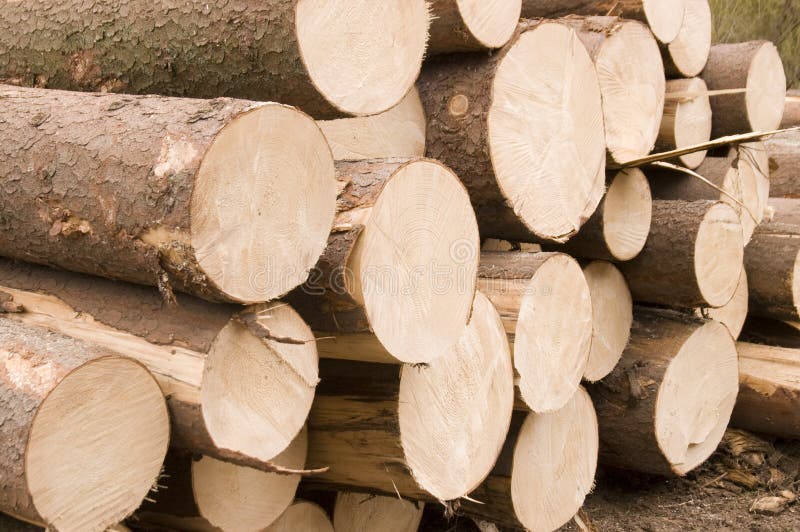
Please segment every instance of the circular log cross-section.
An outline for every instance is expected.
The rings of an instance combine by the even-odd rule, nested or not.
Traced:
[[[775,45],[767,41],[752,41],[743,43],[719,44],[712,46],[708,62],[702,73],[702,77],[710,90],[733,90],[732,94],[719,94],[711,97],[711,103],[713,120],[712,133],[713,138],[753,131],[769,131],[778,128],[781,122],[785,103],[786,87],[786,78],[782,61]]]
[[[4,421],[0,426],[3,480],[0,492],[0,510],[28,521],[65,531],[102,531],[124,519],[138,507],[158,478],[169,440],[169,419],[163,395],[152,375],[141,364],[104,349],[38,328],[3,319],[0,323],[0,416]]]
[[[505,329],[513,338],[513,352],[514,366],[519,377],[517,382],[523,401],[535,412],[549,412],[561,407],[576,393],[587,365],[592,335],[592,307],[589,287],[578,262],[563,253],[483,252],[479,273],[479,288],[495,305],[503,319]]]
[[[521,0],[504,0],[500,2],[488,2],[484,0],[432,0],[431,5],[432,16],[427,55],[455,52],[477,51],[487,49],[499,48],[506,44],[513,35],[520,17]]]
[[[667,80],[666,84],[666,95],[664,112],[656,144],[655,151],[661,152],[679,149],[709,141],[711,135],[712,117],[710,102],[705,82],[699,78]],[[706,149],[679,156],[676,161],[688,169],[695,169],[702,163],[706,156]]]
[[[334,527],[328,515],[323,508],[314,503],[303,501],[296,501],[271,525],[264,530],[264,532],[334,532]],[[371,529],[361,529],[366,531]]]
[[[741,333],[748,314],[749,307],[748,303],[749,295],[749,290],[746,271],[743,267],[740,279],[733,297],[729,302],[722,306],[717,308],[705,308],[703,307],[696,309],[696,314],[700,317],[705,317],[713,319],[725,325],[734,339],[737,339]]]
[[[665,46],[664,56],[666,73],[670,77],[684,77],[689,78],[699,75],[703,70],[709,57],[712,38],[712,15],[709,0],[684,0],[685,4],[684,15],[680,31],[676,38]]]
[[[335,211],[336,183],[331,152],[321,131],[308,116],[288,106],[223,99],[204,100],[88,94],[0,86],[6,131],[14,131],[13,138],[0,140],[0,161],[6,186],[0,200],[0,255],[141,284],[159,286],[168,296],[171,287],[209,300],[256,304],[279,297],[303,282],[324,249]]]
[[[333,515],[333,522],[336,532],[364,532],[369,531],[394,532],[417,532],[423,515],[424,503],[406,500],[393,496],[382,496],[350,492],[339,492],[336,497]]]
[[[476,54],[436,59],[425,65],[419,84],[421,97],[428,117],[427,154],[452,167],[467,187],[481,225],[481,236],[526,241],[533,237],[563,242],[576,232],[596,208],[604,191],[605,148],[600,90],[592,60],[573,28],[561,22],[530,21],[521,24],[515,37],[501,50],[491,55]]]

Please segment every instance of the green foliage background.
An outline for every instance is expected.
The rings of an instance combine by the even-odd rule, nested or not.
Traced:
[[[714,22],[714,35],[713,42],[739,42],[758,39],[772,40],[779,48],[783,60],[789,87],[800,88],[800,0],[710,0]]]

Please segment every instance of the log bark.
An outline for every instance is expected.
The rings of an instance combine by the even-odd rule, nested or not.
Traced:
[[[747,318],[740,338],[744,341],[760,344],[795,349],[800,349],[800,322],[788,322],[757,317],[752,315]]]
[[[712,46],[707,65],[701,76],[711,91],[729,90],[733,93],[715,95],[711,97],[711,103],[713,120],[712,133],[713,138],[752,131],[772,131],[779,126],[782,118],[786,91],[786,78],[778,51],[772,43],[767,41],[751,41],[746,43],[718,44]]]
[[[800,157],[800,131],[789,131],[774,136],[764,141],[769,159],[770,196],[781,198],[800,198]]]
[[[602,194],[604,171],[604,149],[600,92],[596,73],[584,46],[568,26],[559,22],[528,21],[521,24],[515,35],[504,48],[493,54],[468,54],[436,58],[426,64],[418,85],[428,119],[426,153],[452,167],[467,186],[480,223],[482,236],[522,240],[538,237],[563,242],[576,232],[596,208]],[[522,64],[538,64],[540,68],[520,70]],[[563,120],[570,120],[574,127],[564,127]]]
[[[2,344],[0,379],[0,433],[3,443],[0,453],[0,510],[27,521],[58,530],[80,530],[101,531],[118,522],[136,509],[157,479],[169,439],[169,420],[162,394],[152,376],[142,365],[104,348],[76,340],[3,317],[0,321],[0,340]]]
[[[740,373],[740,386],[739,393],[731,421],[732,426],[752,431],[790,439],[800,438],[800,350],[759,345],[745,342],[738,342]]]
[[[676,307],[691,308],[698,306],[719,307],[730,301],[738,284],[742,266],[743,248],[742,230],[738,215],[731,207],[721,202],[705,201],[688,202],[684,201],[656,200],[653,204],[653,215],[649,237],[643,251],[633,260],[619,265],[629,284],[634,301],[639,301]]]
[[[338,215],[327,248],[307,283],[290,295],[289,299],[314,329],[326,337],[335,336],[335,341],[326,342],[326,349],[339,352],[341,357],[353,357],[346,345],[354,337],[375,344],[374,339],[379,341],[376,351],[392,360],[410,363],[425,363],[437,357],[455,343],[467,323],[474,295],[479,245],[478,229],[466,190],[455,175],[441,163],[427,159],[409,160],[375,160],[337,163],[341,190],[338,200]]]
[[[336,498],[333,515],[333,522],[336,532],[361,532],[373,530],[379,530],[383,532],[417,532],[423,515],[425,503],[384,496],[380,496],[351,492],[339,492]]]
[[[579,264],[569,256],[558,253],[496,252],[482,252],[478,285],[498,310],[513,347],[514,367],[518,376],[517,385],[524,401],[534,412],[549,412],[561,408],[576,392],[587,366],[592,335],[592,311],[589,286]]]
[[[707,142],[711,139],[712,117],[710,100],[705,82],[699,78],[688,78],[667,80],[664,111],[654,151],[659,152],[669,151]],[[706,157],[707,151],[703,150],[679,156],[674,162],[690,169],[696,169]]]
[[[684,13],[681,27],[675,39],[661,47],[667,76],[672,78],[683,77],[689,78],[699,75],[707,64],[712,44],[712,15],[709,0],[684,0]]]
[[[381,113],[399,102],[417,78],[424,52],[428,19],[425,3],[421,0],[385,2],[379,11],[366,2],[330,2],[322,7],[295,0],[274,0],[256,4],[243,0],[217,0],[179,5],[169,1],[115,0],[57,4],[41,1],[6,4],[0,18],[0,77],[18,84],[78,91],[159,94],[204,98],[228,96],[258,100],[273,100],[295,105],[320,118],[345,115]]]
[[[785,103],[784,112],[780,127],[785,128],[794,127],[800,125],[800,90],[796,89],[791,89],[787,91]]]
[[[168,401],[172,424],[172,444],[186,450],[269,470],[275,469],[268,461],[286,448],[303,426],[312,402],[318,377],[316,351],[311,331],[289,306],[280,302],[245,308],[211,304],[189,296],[179,296],[179,306],[164,306],[155,290],[2,259],[0,263],[0,287],[24,308],[24,312],[8,314],[9,318],[41,327],[101,346],[139,361],[154,373]]]
[[[310,118],[287,106],[223,99],[209,101],[114,95],[95,95],[0,86],[3,107],[0,161],[3,194],[0,198],[0,255],[140,284],[158,286],[169,299],[173,288],[213,301],[257,303],[280,297],[303,281],[324,247],[333,218],[336,187],[332,157],[322,134]]]
[[[596,407],[600,430],[600,462],[609,466],[662,475],[684,475],[705,461],[716,448],[728,423],[737,396],[738,376],[736,347],[727,329],[715,321],[704,322],[679,313],[652,310],[636,309],[630,343],[615,370],[602,381],[587,387]]]
[[[512,36],[520,18],[521,0],[508,0],[497,3],[489,3],[478,0],[432,0],[431,5],[431,13],[432,17],[427,52],[429,56],[445,53],[477,51],[502,47]]]

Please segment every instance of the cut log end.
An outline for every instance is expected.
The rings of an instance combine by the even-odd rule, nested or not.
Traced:
[[[698,328],[683,345],[675,358],[670,362],[658,391],[655,414],[655,434],[661,452],[675,474],[684,475],[705,461],[716,449],[728,424],[738,391],[738,367],[736,346],[729,332],[722,324],[712,321]]]
[[[735,210],[726,204],[718,203],[711,207],[704,216],[697,233],[695,244],[694,265],[697,282],[702,298],[712,307],[720,307],[731,300],[738,285],[743,263],[744,249],[743,233],[739,217]]]
[[[471,321],[454,348],[424,368],[405,366],[402,371],[399,398],[400,439],[407,463],[416,482],[436,499],[444,501],[460,498],[474,490],[490,472],[502,448],[510,423],[513,404],[513,376],[510,349],[500,316],[487,298],[478,291],[476,295]]]
[[[667,81],[666,90],[668,98],[665,103],[664,116],[656,145],[658,151],[665,151],[687,147],[706,142],[711,138],[712,116],[707,86],[703,80],[699,78],[671,80]],[[679,156],[678,161],[687,168],[694,169],[701,165],[706,156],[707,151],[703,150]]]
[[[698,316],[711,318],[723,324],[728,330],[734,339],[737,339],[741,333],[748,314],[748,302],[749,292],[748,288],[746,271],[743,267],[739,282],[733,297],[729,302],[718,308],[703,308],[696,311]]]
[[[334,532],[334,527],[326,512],[317,504],[305,501],[296,501],[271,525],[264,532]]]
[[[520,17],[521,5],[521,0],[505,0],[501,2],[487,2],[483,0],[456,0],[458,8],[462,21],[475,40],[482,46],[486,48],[499,48],[509,41],[515,30]]]
[[[617,173],[609,186],[604,200],[603,211],[603,237],[610,253],[616,260],[623,261],[631,260],[639,254],[645,245],[650,228],[652,213],[652,200],[649,183],[642,171],[636,168],[630,168]]]
[[[191,202],[191,242],[198,264],[210,283],[234,301],[242,303],[257,303],[277,298],[303,282],[325,247],[333,220],[337,190],[331,151],[321,131],[310,117],[290,107],[277,104],[267,104],[245,113],[231,121],[216,137],[205,155],[197,176]],[[181,141],[177,140],[166,148],[167,166],[173,158],[179,161],[197,154],[182,152]],[[287,176],[291,176],[292,186],[285,186]],[[158,249],[169,256],[173,249]]]
[[[587,392],[581,388],[563,408],[548,414],[529,414],[522,426],[514,451],[511,485],[511,498],[517,518],[523,526],[530,530],[555,530],[565,524],[578,512],[586,496],[593,488],[598,456],[598,424],[592,401]]]
[[[642,6],[646,20],[652,32],[659,41],[665,43],[669,43],[677,38],[683,24],[686,0],[642,0]]]
[[[765,41],[753,57],[748,70],[745,100],[748,118],[753,131],[770,131],[778,128],[781,122],[784,110],[786,91],[786,78],[782,61],[779,52],[773,43]]]
[[[381,3],[379,9],[369,0],[337,0],[320,4],[314,1],[300,0],[297,4],[295,14],[297,37],[301,58],[315,87],[333,106],[345,114],[363,116],[381,113],[396,105],[411,88],[419,74],[427,41],[429,18],[427,3],[421,0],[393,0]],[[366,47],[357,43],[370,43]]]
[[[371,328],[387,351],[403,363],[426,363],[441,355],[455,343],[467,323],[474,295],[480,247],[477,223],[466,190],[452,171],[437,161],[424,159],[410,162],[400,167],[385,186],[374,206],[364,229],[347,264],[353,275],[347,275],[348,291],[363,303]],[[441,271],[453,282],[442,284]]]
[[[739,199],[743,206],[734,202],[727,195],[720,198],[730,205],[739,213],[742,226],[745,245],[750,241],[754,231],[761,222],[768,202],[770,185],[769,176],[769,162],[766,148],[764,144],[760,142],[739,145],[738,158],[735,176],[736,183],[727,182],[727,176],[723,188]]]
[[[629,340],[633,317],[632,298],[627,283],[619,270],[609,262],[595,261],[584,267],[584,273],[590,289],[593,317],[593,330],[591,347],[587,366],[583,377],[590,382],[596,382],[610,373],[618,363]]]
[[[207,356],[201,391],[203,416],[208,433],[218,447],[263,460],[270,460],[287,448],[302,428],[312,404],[318,379],[318,357],[313,332],[288,304],[277,302],[247,309],[242,317],[229,322],[216,337]]]
[[[25,457],[27,484],[36,511],[46,523],[59,530],[100,530],[122,520],[135,510],[156,482],[167,448],[169,437],[169,421],[162,393],[156,382],[143,366],[128,359],[109,355],[84,364],[66,376],[41,404],[31,427]]]
[[[668,44],[669,59],[667,67],[668,73],[672,76],[694,77],[701,73],[708,59],[711,47],[712,29],[712,18],[710,6],[708,0],[685,0],[685,11],[680,30],[676,38]]]
[[[496,179],[507,202],[529,230],[541,238],[562,241],[577,231],[599,204],[604,189],[605,147],[599,85],[592,60],[574,30],[563,24],[545,22],[521,35],[511,46],[498,68],[492,87],[492,101],[488,118],[489,146]]]
[[[396,497],[382,496],[350,492],[339,492],[336,498],[333,516],[334,527],[337,532],[358,532],[374,530],[379,530],[383,532],[417,532],[423,515],[424,503],[414,502]]]

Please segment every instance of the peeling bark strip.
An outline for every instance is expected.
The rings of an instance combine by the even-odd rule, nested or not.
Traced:
[[[178,307],[163,305],[157,292],[153,289],[0,259],[0,290],[13,296],[15,302],[24,305],[26,312],[8,315],[9,319],[32,324],[98,345],[140,361],[153,372],[168,399],[172,422],[172,445],[197,453],[259,469],[277,472],[281,468],[268,462],[291,442],[305,423],[318,379],[316,346],[311,331],[289,305],[279,302],[243,308],[231,305],[214,305],[190,296],[180,295]]]
[[[308,0],[210,0],[199,2],[168,0],[95,0],[73,4],[36,0],[23,2],[4,1],[0,13],[0,78],[15,84],[80,91],[156,94],[205,98],[224,96],[285,103],[299,107],[318,118],[382,112],[397,104],[415,82],[422,60],[427,36],[428,14],[424,0],[392,0],[383,2],[334,0],[322,3]]]
[[[125,518],[138,507],[158,477],[169,439],[169,421],[163,396],[151,374],[141,365],[106,349],[4,318],[0,318],[0,469],[0,511],[57,530],[101,531]]]
[[[335,183],[332,156],[321,131],[310,118],[288,106],[222,99],[208,101],[184,99],[86,94],[0,86],[3,112],[0,116],[0,129],[7,133],[0,143],[0,255],[136,283],[157,286],[166,294],[173,288],[205,299],[256,304],[281,296],[303,281],[324,248],[334,214]]]

